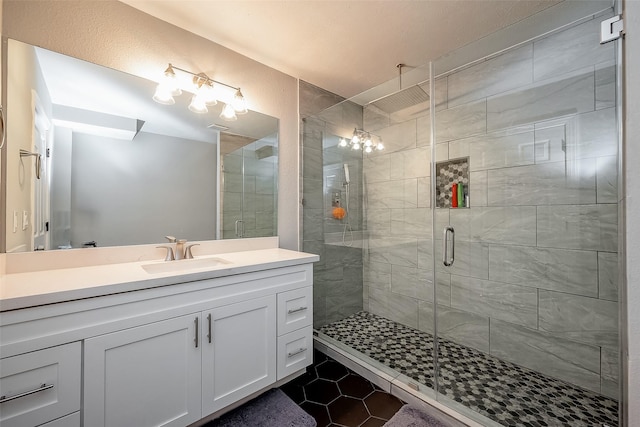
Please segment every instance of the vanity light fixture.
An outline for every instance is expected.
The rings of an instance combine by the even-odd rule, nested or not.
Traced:
[[[345,148],[350,148],[353,150],[358,150],[362,149],[365,153],[370,153],[374,150],[380,151],[384,149],[384,146],[382,142],[382,138],[379,136],[363,130],[355,128],[352,136],[350,139],[340,138],[339,146]]]
[[[188,107],[190,111],[201,114],[209,112],[207,106],[213,106],[217,104],[216,93],[214,88],[214,84],[218,84],[226,87],[235,90],[235,94],[230,102],[225,103],[220,116],[223,120],[230,121],[237,120],[237,114],[243,114],[247,112],[246,102],[240,88],[232,86],[216,80],[212,79],[203,73],[196,73],[174,66],[170,62],[162,79],[159,83],[152,99],[160,104],[171,105],[175,103],[174,96],[179,96],[182,92],[178,85],[175,70],[177,70],[193,76],[194,94]]]

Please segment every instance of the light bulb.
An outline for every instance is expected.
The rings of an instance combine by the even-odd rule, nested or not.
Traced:
[[[229,104],[225,104],[225,105],[219,117],[224,120],[227,121],[233,121],[237,120],[236,112],[235,111],[233,107]]]
[[[176,75],[171,64],[170,63],[165,71],[160,84],[167,88],[165,89],[170,91],[172,96],[178,96],[182,94],[182,90],[178,86]]]
[[[347,146],[347,142],[344,138],[340,138],[339,146],[341,147],[345,147]]]
[[[352,147],[353,150],[359,150],[360,148],[360,144],[357,142],[353,144]]]
[[[209,112],[208,111],[208,110],[205,102],[202,96],[200,96],[197,92],[192,98],[191,102],[188,107],[189,110],[193,112],[201,114]]]
[[[370,138],[367,138],[364,143],[364,144],[366,147],[370,147],[372,144],[372,142]]]
[[[198,90],[198,95],[201,96],[204,102],[208,106],[216,106],[217,102],[215,94],[215,91],[213,87],[213,83],[207,80]]]
[[[384,149],[384,147],[382,143],[383,142],[379,142],[376,147],[377,150],[380,151]]]
[[[372,151],[372,147],[370,146],[366,146],[365,151],[367,153],[371,153]]]
[[[232,107],[238,115],[239,114],[244,114],[248,112],[248,110],[246,106],[246,102],[242,94],[240,89],[238,89],[235,94],[232,103]]]

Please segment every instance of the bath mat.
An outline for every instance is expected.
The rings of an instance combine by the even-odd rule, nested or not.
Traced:
[[[217,419],[205,425],[207,427],[316,427],[316,422],[313,417],[309,415],[279,389],[271,389],[258,397],[235,409],[225,414]]]
[[[383,427],[448,427],[450,426],[421,410],[409,405],[404,405],[388,422],[383,425]]]

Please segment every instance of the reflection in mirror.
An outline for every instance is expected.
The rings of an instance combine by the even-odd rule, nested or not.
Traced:
[[[222,102],[204,114],[196,114],[188,110],[189,94],[177,97],[174,105],[160,105],[151,100],[157,83],[12,40],[8,40],[7,105],[6,252],[100,246],[116,246],[162,242],[167,234],[193,241],[198,240],[276,235],[276,203],[278,118],[251,111],[231,123],[219,119]],[[226,223],[243,227],[237,235],[225,232]],[[231,170],[229,176],[218,167],[225,162]],[[34,156],[20,156],[20,150],[31,152]]]

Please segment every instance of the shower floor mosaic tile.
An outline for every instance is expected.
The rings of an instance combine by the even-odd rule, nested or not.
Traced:
[[[440,338],[438,356],[440,366],[439,389],[444,395],[505,426],[584,426],[613,427],[618,425],[617,417],[618,403],[614,400],[499,359],[473,349]],[[324,326],[318,331],[343,343],[364,354],[433,389],[433,336],[367,312],[360,312],[341,320]]]

